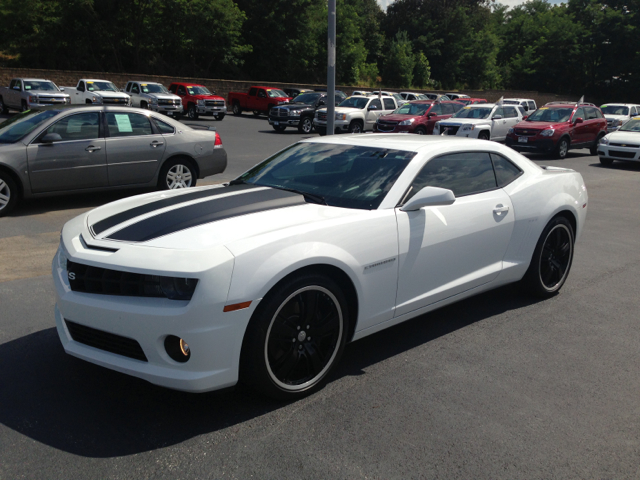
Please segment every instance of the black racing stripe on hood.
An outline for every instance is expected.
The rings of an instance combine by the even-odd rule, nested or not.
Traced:
[[[211,200],[171,210],[140,221],[114,233],[107,238],[113,240],[143,242],[199,225],[242,215],[303,204],[306,203],[303,196],[298,194],[276,189],[268,189],[249,192]]]
[[[248,184],[235,185],[219,188],[200,190],[190,193],[174,196],[145,204],[119,213],[104,219],[94,224],[91,228],[94,235],[98,235],[103,232],[117,225],[142,215],[153,212],[153,211],[191,201],[209,197],[213,197],[241,190],[259,188],[254,185]]]

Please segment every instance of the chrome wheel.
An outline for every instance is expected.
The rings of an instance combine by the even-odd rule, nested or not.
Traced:
[[[264,359],[270,380],[283,390],[293,392],[302,391],[318,383],[332,366],[343,342],[344,328],[343,314],[339,302],[331,291],[321,286],[314,285],[301,288],[287,297],[273,315],[267,331],[264,349]]]
[[[194,105],[190,105],[188,109],[188,117],[191,119],[196,119],[198,118],[198,114]]]
[[[15,182],[11,177],[0,171],[0,217],[4,216],[10,213],[17,204],[19,195],[18,187]]]
[[[179,163],[171,167],[168,171],[166,177],[166,183],[168,188],[170,189],[187,188],[191,186],[193,178],[192,173],[189,167],[183,164]]]
[[[545,239],[539,261],[539,278],[542,285],[548,292],[555,292],[562,286],[568,274],[573,254],[573,241],[571,232],[567,226],[563,224],[557,224],[550,230]]]
[[[234,115],[241,115],[242,112],[239,104],[234,102],[232,110]]]

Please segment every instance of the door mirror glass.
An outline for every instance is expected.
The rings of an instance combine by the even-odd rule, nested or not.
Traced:
[[[414,211],[427,206],[439,206],[450,205],[455,202],[455,196],[452,190],[436,187],[428,186],[423,188],[410,199],[405,205],[401,207],[401,211]]]
[[[56,133],[48,133],[41,139],[41,143],[46,144],[51,144],[55,142],[62,141],[62,138],[60,134]]]

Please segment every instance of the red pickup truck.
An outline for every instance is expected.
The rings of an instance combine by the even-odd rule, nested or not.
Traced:
[[[205,86],[191,83],[174,82],[169,87],[169,91],[181,98],[184,111],[190,119],[197,119],[200,114],[209,116],[213,115],[218,120],[222,120],[227,111],[224,98],[211,93]]]
[[[252,111],[255,116],[259,115],[260,113],[269,114],[269,111],[272,107],[288,103],[292,98],[288,96],[282,90],[275,88],[258,86],[254,86],[249,89],[248,93],[238,92],[230,92],[228,95],[228,104],[231,105],[234,115],[241,115],[243,111]]]

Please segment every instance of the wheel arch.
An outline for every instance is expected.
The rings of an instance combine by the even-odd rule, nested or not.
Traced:
[[[22,181],[17,173],[11,168],[3,164],[0,164],[0,172],[5,173],[12,178],[12,179],[16,184],[18,188],[18,198],[20,199],[24,198],[24,186]]]
[[[160,172],[165,165],[169,162],[176,159],[186,159],[193,167],[196,172],[196,177],[199,178],[200,170],[197,161],[191,156],[185,153],[182,152],[173,154],[167,158],[161,163],[159,167],[158,172]]]

